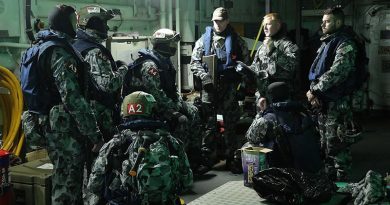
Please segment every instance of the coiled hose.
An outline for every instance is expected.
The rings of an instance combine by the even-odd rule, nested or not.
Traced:
[[[0,87],[4,87],[9,90],[10,94],[0,94],[0,109],[3,115],[2,142],[3,142],[1,148],[19,156],[25,139],[24,134],[21,129],[21,116],[23,109],[23,97],[22,92],[19,81],[13,73],[8,69],[4,67],[0,66]]]

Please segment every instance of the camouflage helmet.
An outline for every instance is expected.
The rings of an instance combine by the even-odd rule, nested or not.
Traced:
[[[114,16],[114,14],[112,10],[108,10],[98,5],[90,5],[88,6],[82,7],[78,13],[78,24],[81,28],[85,28],[92,17],[96,17],[104,21],[106,21],[112,19]]]
[[[151,39],[151,43],[153,44],[153,49],[164,55],[168,56],[172,56],[175,55],[177,48],[177,43],[181,38],[180,34],[175,31],[166,28],[162,28],[154,32]]]
[[[140,91],[136,91],[126,96],[123,101],[121,107],[121,116],[123,117],[136,116],[142,116],[147,117],[151,116],[153,107],[155,106],[156,102],[155,98],[150,94]]]

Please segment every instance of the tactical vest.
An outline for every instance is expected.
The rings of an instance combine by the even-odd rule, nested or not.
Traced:
[[[348,40],[351,40],[355,42],[357,46],[357,55],[355,61],[355,66],[356,70],[351,73],[346,77],[345,81],[340,84],[320,93],[316,93],[321,100],[326,103],[336,101],[342,97],[348,95],[357,90],[358,90],[367,79],[369,74],[367,64],[368,64],[368,60],[366,56],[364,44],[361,45],[348,34],[342,31],[334,37],[327,41],[327,40],[320,46],[319,52],[311,67],[309,74],[309,80],[316,82],[323,74],[329,70],[332,65],[335,58],[337,49],[340,45]]]
[[[90,37],[87,36],[83,31],[79,30],[77,34],[78,39],[73,43],[73,47],[81,53],[83,57],[85,57],[89,51],[96,48],[102,51],[103,55],[107,56],[110,62],[112,70],[114,71],[118,70],[115,62],[112,56],[110,51],[102,45],[89,39]],[[116,93],[112,93],[104,91],[100,89],[99,85],[96,85],[94,81],[92,80],[90,76],[88,76],[88,88],[89,92],[88,95],[88,99],[93,100],[95,100],[100,103],[108,107],[113,107],[116,102]]]
[[[329,41],[325,43],[324,42],[320,48],[320,49],[319,53],[317,57],[314,61],[311,67],[309,74],[309,81],[313,81],[317,79],[322,76],[325,72],[329,70],[332,65],[335,58],[337,49],[341,44],[347,40],[348,39],[344,36],[339,35],[333,38]]]
[[[218,69],[219,71],[226,70],[228,66],[232,66],[235,64],[234,63],[231,57],[232,56],[233,44],[233,39],[232,35],[234,35],[230,32],[226,34],[225,41],[225,46],[222,48],[215,48],[215,53],[217,57],[220,62],[218,65]],[[207,55],[206,56],[211,54],[211,50],[213,33],[213,28],[209,26],[210,27],[206,27],[206,30],[204,38],[204,55]],[[224,63],[224,64],[221,63],[225,62]]]
[[[160,80],[160,86],[168,97],[175,101],[177,97],[176,95],[177,91],[176,84],[176,71],[170,59],[168,58],[164,59],[160,56],[156,55],[151,51],[146,49],[142,49],[138,52],[140,57],[128,66],[129,70],[125,77],[123,85],[123,89],[122,96],[125,96],[135,91],[143,91],[147,92],[149,89],[142,86],[134,86],[132,83],[132,78],[134,77],[142,79],[140,71],[142,67],[142,65],[145,61],[150,60],[154,62],[157,66],[159,72]]]
[[[84,32],[80,30],[78,30],[77,33],[77,40],[73,43],[73,47],[77,50],[85,57],[88,52],[89,51],[96,48],[102,51],[105,56],[107,56],[110,62],[113,71],[117,71],[117,67],[115,61],[112,56],[111,52],[105,47],[99,43],[92,41],[88,35]]]
[[[235,66],[236,64],[235,60],[237,59],[237,48],[238,50],[237,41],[237,36],[229,27],[225,29],[226,34],[224,46],[221,48],[213,48],[217,58],[217,69],[220,74],[225,76],[225,80],[232,81],[236,81],[240,80],[240,76],[232,69],[228,69]],[[213,54],[211,51],[212,47],[213,39],[214,32],[212,26],[207,26],[205,32],[203,41],[204,47],[203,51],[205,56]]]
[[[84,62],[81,55],[75,50],[67,40],[48,30],[45,30],[38,33],[39,42],[26,50],[22,57],[20,67],[20,73],[21,85],[28,110],[35,113],[42,114],[48,114],[49,110],[55,105],[61,103],[61,98],[58,90],[54,82],[52,71],[48,69],[52,65],[47,65],[51,59],[46,59],[47,53],[46,51],[55,47],[59,47],[63,48],[73,55],[77,62],[77,67],[76,65],[79,86],[84,90]]]

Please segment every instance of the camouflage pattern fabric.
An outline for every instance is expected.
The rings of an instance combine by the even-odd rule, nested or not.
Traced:
[[[29,148],[33,149],[46,146],[46,140],[43,131],[45,129],[44,126],[48,124],[48,116],[46,115],[39,115],[35,113],[31,112],[30,113],[28,110],[23,112],[21,120],[22,120],[22,126],[24,133],[26,137],[26,145],[30,147]]]
[[[207,122],[205,124],[206,130],[206,135],[203,137],[204,147],[214,149],[210,143],[212,142],[216,131],[216,114],[223,114],[225,143],[227,148],[226,152],[231,158],[235,149],[241,147],[239,140],[236,136],[235,127],[241,115],[241,111],[238,104],[237,93],[237,89],[240,82],[228,82],[220,79],[218,84],[214,85],[216,96],[214,96],[215,107],[211,104],[203,104],[204,109],[202,111],[206,116],[205,118]],[[196,41],[191,58],[190,68],[193,73],[202,80],[204,80],[204,76],[210,76],[202,65],[202,58],[204,55],[204,42],[205,34],[204,34]],[[242,52],[237,54],[236,59],[245,63],[249,63],[249,52],[245,41],[237,34],[237,41],[232,43],[237,45],[237,49]],[[224,48],[225,41],[225,37],[217,34],[214,31],[211,44],[211,53],[215,53],[217,48]],[[223,61],[226,59],[218,59]]]
[[[105,184],[104,185],[106,174],[112,172],[116,179],[112,182],[112,186],[117,189],[121,189],[120,174],[121,169],[113,166],[114,161],[110,158],[115,149],[119,147],[128,142],[128,138],[132,139],[132,133],[130,130],[126,130],[116,135],[109,141],[103,145],[99,152],[98,156],[94,162],[91,174],[90,173],[86,193],[86,198],[83,200],[89,204],[96,204],[102,196],[101,195],[103,191]],[[127,200],[125,196],[124,199],[116,199],[116,201]],[[114,160],[120,160],[119,158]],[[106,185],[110,187],[111,185]]]
[[[85,61],[89,63],[90,67],[90,76],[94,82],[94,84],[99,86],[99,89],[105,92],[110,93],[114,93],[118,91],[121,87],[123,83],[123,79],[128,69],[126,65],[121,65],[115,72],[108,57],[100,49],[96,48],[88,51],[85,55]],[[95,113],[98,123],[99,127],[103,133],[112,137],[114,132],[113,127],[113,121],[112,117],[113,109],[112,107],[108,107],[96,101],[92,101],[91,105]],[[89,40],[99,43],[103,41],[96,33],[94,30],[87,29],[83,32],[91,39]]]
[[[102,137],[96,123],[95,117],[89,103],[83,98],[75,69],[79,66],[74,56],[65,49],[58,47],[54,47],[51,53],[43,54],[45,60],[52,71],[55,85],[61,95],[62,103],[53,107],[50,111],[48,118],[42,126],[45,128],[42,132],[46,140],[45,142],[49,157],[54,166],[52,178],[52,204],[82,204],[82,176],[85,159],[85,143],[88,142],[95,144],[101,141]],[[29,119],[23,122],[23,127],[29,129]],[[25,114],[26,119],[31,118]],[[60,36],[66,34],[58,33]]]
[[[162,90],[161,85],[160,87],[161,82],[159,74],[159,69],[156,63],[151,60],[146,60],[142,65],[140,72],[140,79],[135,76],[133,78],[132,86],[137,87],[143,88],[142,91],[146,92],[154,96],[158,104],[158,108],[165,112],[168,111],[178,111],[180,107],[180,100],[179,102],[180,97],[178,93],[176,94],[176,98],[174,99],[169,98],[167,94]],[[153,54],[161,58],[165,58],[153,50],[152,49]]]
[[[204,34],[196,41],[191,58],[190,70],[194,73],[194,75],[199,77],[203,74],[208,72],[203,68],[202,63],[202,58],[204,54],[204,42],[205,34]],[[249,55],[249,51],[246,43],[241,37],[237,35],[237,42],[233,42],[233,43],[237,43],[238,47],[241,51],[240,55],[243,57],[236,59],[245,63],[249,63],[250,58]],[[218,35],[215,32],[211,43],[211,53],[215,53],[216,48],[220,48],[224,47],[225,39],[225,37]]]
[[[157,133],[140,132],[140,134],[159,139],[148,147],[150,148],[146,153],[137,171],[137,183],[136,188],[142,199],[142,204],[175,204],[175,202],[178,198],[178,194],[187,189],[192,185],[192,172],[182,144],[174,138],[168,133],[162,130],[157,130]],[[132,151],[130,154],[130,164],[134,164],[136,158],[139,145],[139,136],[130,147]],[[172,145],[172,149],[168,148]]]
[[[354,203],[354,205],[360,205],[375,204],[381,200],[384,199],[385,195],[385,188],[381,174],[378,173],[371,170],[369,170],[366,174],[365,178],[360,181],[361,182],[355,183],[350,183],[344,187],[339,189],[338,192],[343,192],[352,194],[352,197],[355,198]]]
[[[265,42],[261,44],[257,51],[253,61],[250,67],[250,69],[256,73],[257,81],[257,97],[267,97],[266,94],[267,86],[272,83],[279,81],[286,82],[289,86],[293,93],[297,92],[295,83],[296,83],[295,79],[298,72],[299,67],[299,55],[298,46],[294,44],[285,37],[273,40],[271,39],[266,45]]]
[[[327,104],[323,104],[323,110],[318,117],[318,123],[321,139],[322,148],[325,150],[327,167],[329,175],[336,175],[336,180],[346,180],[351,169],[351,157],[347,133],[347,129],[346,125],[350,124],[353,120],[352,107],[352,101],[351,96],[345,96]],[[356,45],[352,40],[347,40],[338,46],[333,63],[327,71],[319,77],[317,81],[313,81],[310,86],[311,93],[322,93],[340,84],[346,80],[350,73],[355,71]],[[323,45],[327,43],[329,39],[336,37],[337,33],[332,34],[321,37],[321,41],[323,41]],[[326,46],[322,46],[316,53],[321,53],[321,50]]]
[[[339,180],[348,180],[348,176],[350,173],[352,160],[350,148],[351,142],[350,144],[347,134],[347,129],[346,125],[352,121],[352,111],[350,105],[350,98],[347,96],[334,103],[329,103],[326,113],[320,113],[318,116],[318,124],[319,130],[321,137],[321,148],[325,151],[326,157],[325,161],[326,169],[329,175],[333,178]]]
[[[263,144],[267,136],[267,133],[269,136],[269,130],[274,129],[272,128],[277,126],[273,123],[275,122],[266,122],[268,121],[264,118],[257,115],[248,129],[246,133],[246,138],[250,144],[254,145],[258,145]]]
[[[200,129],[193,129],[199,126],[200,120],[198,109],[194,105],[184,101],[177,91],[175,94],[175,97],[168,97],[168,96],[161,87],[161,82],[159,72],[162,68],[158,68],[157,64],[151,60],[147,60],[142,63],[142,66],[140,70],[140,77],[135,76],[133,77],[132,86],[139,88],[143,91],[153,95],[157,102],[157,109],[156,113],[163,117],[164,120],[173,121],[177,119],[172,119],[172,113],[178,112],[185,116],[188,120],[183,123],[179,123],[176,127],[172,135],[179,139],[185,144],[186,150],[188,146],[194,147],[198,147],[198,151],[200,148],[201,139]],[[162,59],[165,58],[156,51],[151,50],[154,55]]]
[[[184,151],[182,143],[171,136],[168,132],[163,130],[149,131],[133,131],[126,129],[103,146],[95,163],[89,180],[88,189],[92,191],[95,195],[100,194],[105,175],[109,172],[113,172],[114,177],[110,184],[105,185],[113,192],[126,194],[112,200],[120,204],[127,204],[130,202],[134,202],[137,198],[141,198],[141,204],[175,204],[179,194],[190,187],[193,181],[192,174],[186,154]],[[108,157],[115,147],[120,146],[131,137],[132,142],[128,149],[129,153],[124,161],[122,161],[120,169],[111,170],[107,167],[114,167]],[[137,172],[137,176],[133,177],[128,174],[136,160],[138,153],[138,149],[143,142],[143,135],[157,140],[148,147],[147,151],[138,168]]]
[[[310,85],[311,90],[315,91],[323,92],[331,88],[336,86],[346,80],[349,74],[355,71],[356,67],[355,66],[355,60],[357,52],[356,44],[351,40],[346,40],[337,47],[336,54],[333,63],[329,69],[314,83]],[[322,36],[321,41],[325,44],[332,38],[336,37],[337,33],[329,35]],[[325,46],[321,46],[317,52],[319,54]]]

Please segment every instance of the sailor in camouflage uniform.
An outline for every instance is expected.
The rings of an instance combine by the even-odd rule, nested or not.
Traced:
[[[246,137],[249,143],[254,146],[263,146],[274,150],[266,155],[269,166],[282,168],[293,167],[301,171],[313,173],[317,173],[321,170],[323,166],[320,154],[320,148],[319,144],[320,138],[314,122],[302,103],[298,101],[291,100],[291,94],[288,83],[283,82],[272,82],[267,88],[267,101],[261,104],[259,113],[253,121],[246,133]]]
[[[269,84],[279,81],[287,83],[294,96],[297,92],[295,84],[296,80],[295,79],[299,63],[299,53],[297,45],[296,45],[287,39],[285,28],[278,13],[270,13],[264,16],[263,22],[265,38],[263,42],[258,49],[252,63],[249,67],[255,74],[257,81],[257,91],[256,96],[259,101],[263,102],[266,98],[266,91]]]
[[[183,144],[170,135],[167,125],[161,121],[156,113],[156,101],[152,95],[141,91],[136,91],[126,96],[123,101],[121,108],[122,123],[119,127],[121,132],[103,146],[95,163],[89,180],[88,189],[98,196],[104,190],[106,200],[113,204],[180,204],[178,200],[178,194],[187,189],[192,185],[192,174],[186,154],[183,148]],[[137,161],[140,163],[136,165]]]
[[[162,119],[166,121],[170,124],[172,135],[183,142],[191,163],[193,167],[198,166],[200,148],[201,146],[201,123],[197,107],[183,100],[178,92],[176,84],[176,70],[170,58],[175,55],[177,48],[177,43],[180,39],[180,34],[170,29],[163,28],[156,31],[152,36],[151,42],[154,48],[150,50],[143,49],[139,51],[139,58],[135,60],[133,67],[125,77],[122,92],[123,97],[135,91],[142,91],[152,94],[156,99],[158,112]]]
[[[203,148],[204,151],[211,152],[215,149],[213,142],[214,136],[217,131],[216,126],[216,114],[223,114],[225,143],[227,147],[226,154],[229,162],[232,160],[234,151],[240,146],[235,131],[236,124],[241,114],[238,103],[238,89],[241,82],[241,75],[235,71],[236,61],[241,61],[245,63],[249,63],[249,58],[248,49],[245,41],[237,34],[229,23],[228,11],[224,7],[220,7],[214,10],[212,18],[213,23],[213,27],[206,27],[206,31],[196,42],[193,51],[190,66],[191,71],[202,81],[202,112],[207,123],[206,127],[207,133],[203,140],[204,141]],[[216,78],[218,82],[212,82],[212,75],[205,66],[202,57],[211,55],[215,54],[217,59],[217,74]]]
[[[310,90],[306,93],[308,100],[314,108],[318,108],[321,110],[318,116],[318,121],[321,137],[321,143],[326,155],[327,170],[331,178],[338,180],[346,180],[351,169],[351,159],[350,148],[347,135],[347,125],[352,122],[351,95],[331,98],[339,89],[343,89],[339,85],[344,83],[348,80],[348,76],[356,70],[355,63],[357,51],[356,43],[348,37],[344,23],[344,14],[342,10],[338,8],[328,9],[324,12],[321,26],[324,34],[321,38],[322,44],[318,51],[317,57],[313,63],[309,74],[310,86]]]
[[[38,91],[46,94],[47,99],[41,99],[48,103],[45,107],[34,107],[34,104],[29,102],[30,96],[25,92],[28,110],[23,115],[23,126],[26,131],[26,138],[30,137],[31,132],[39,133],[40,137],[44,139],[35,141],[43,141],[54,167],[53,171],[51,197],[52,204],[82,204],[82,184],[83,170],[86,152],[90,152],[92,150],[86,150],[85,143],[90,143],[94,144],[92,151],[97,152],[103,143],[102,135],[99,130],[92,110],[89,104],[83,96],[83,65],[82,58],[78,52],[73,49],[70,43],[75,36],[76,22],[76,14],[74,8],[66,5],[58,5],[51,13],[48,18],[50,26],[50,30],[45,30],[38,33],[38,44],[33,46],[38,46],[42,48],[39,53],[39,71],[42,75],[38,87],[45,90]],[[35,127],[35,131],[30,129]]]
[[[77,39],[73,45],[82,55],[89,64],[90,68],[89,76],[90,78],[89,84],[90,82],[88,97],[94,110],[98,123],[99,127],[102,132],[105,139],[107,141],[114,135],[113,125],[113,115],[114,105],[118,99],[118,95],[122,86],[123,79],[128,69],[124,62],[118,61],[114,61],[110,51],[100,44],[108,38],[108,28],[107,21],[114,17],[113,12],[96,5],[93,6],[87,6],[81,9],[78,13],[78,24]]]

